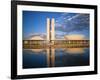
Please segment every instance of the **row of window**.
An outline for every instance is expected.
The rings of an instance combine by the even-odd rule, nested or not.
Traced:
[[[54,43],[55,45],[59,44],[63,45],[61,44],[68,44],[66,45],[71,44],[89,44],[89,42],[87,41],[82,41],[84,42],[80,41],[79,42],[73,41],[75,42],[69,41],[55,41]],[[44,45],[49,44],[44,41],[36,42],[38,41],[24,41],[24,44],[28,45],[26,44],[39,45]]]

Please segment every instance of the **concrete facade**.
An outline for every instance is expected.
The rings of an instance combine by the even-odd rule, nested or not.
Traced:
[[[47,18],[47,41],[50,42],[51,40],[55,40],[55,19],[53,17],[50,21],[50,18]]]
[[[47,18],[47,41],[50,42],[50,18]]]

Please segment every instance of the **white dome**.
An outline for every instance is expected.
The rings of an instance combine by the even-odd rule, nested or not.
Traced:
[[[31,36],[33,37],[29,38],[29,40],[45,40],[40,36]]]

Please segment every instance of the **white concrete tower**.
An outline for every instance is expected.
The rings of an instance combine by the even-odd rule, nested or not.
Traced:
[[[50,18],[47,18],[47,41],[50,42]]]
[[[55,40],[55,20],[56,19],[52,18],[51,23],[51,40]],[[55,42],[53,41],[52,41],[53,43]]]

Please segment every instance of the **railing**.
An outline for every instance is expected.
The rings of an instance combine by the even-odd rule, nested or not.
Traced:
[[[23,40],[23,48],[50,48],[48,47],[55,48],[59,48],[62,47],[60,48],[67,47],[89,47],[89,40],[53,40],[49,41],[43,40]]]

